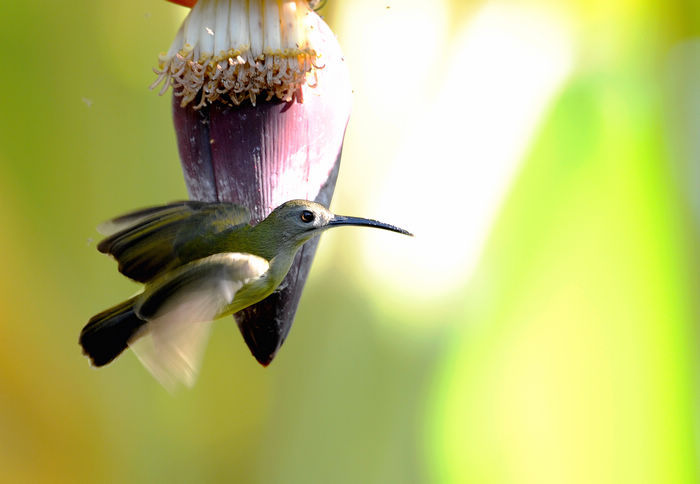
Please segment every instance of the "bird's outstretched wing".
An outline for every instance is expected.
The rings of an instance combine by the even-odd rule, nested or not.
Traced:
[[[183,263],[189,262],[193,258],[183,257],[182,249],[202,234],[209,234],[213,237],[227,230],[232,230],[250,222],[250,212],[244,207],[229,203],[189,201],[181,201],[161,206],[146,208],[126,214],[101,224],[97,229],[107,237],[98,244],[99,251],[113,256],[118,261],[120,273],[139,282],[147,282]],[[195,256],[203,257],[211,254],[204,252]]]
[[[139,317],[148,321],[128,344],[143,364],[166,388],[173,389],[178,382],[191,387],[196,378],[212,321],[224,312],[233,301],[237,291],[246,283],[263,275],[270,266],[265,259],[250,254],[234,253],[222,253],[195,261],[173,270],[147,286],[143,294],[139,297],[133,309]]]
[[[108,237],[125,230],[137,226],[145,221],[159,217],[165,216],[171,213],[190,211],[195,211],[210,204],[209,202],[191,201],[184,200],[182,201],[175,201],[167,204],[143,208],[124,214],[104,222],[97,226],[98,232],[106,237]]]

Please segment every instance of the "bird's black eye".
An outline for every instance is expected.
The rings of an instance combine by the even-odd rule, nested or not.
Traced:
[[[301,212],[300,217],[303,223],[309,223],[313,221],[315,217],[314,213],[308,210],[305,210]]]

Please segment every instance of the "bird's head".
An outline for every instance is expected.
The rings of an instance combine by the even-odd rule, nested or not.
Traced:
[[[335,215],[322,205],[317,203],[305,200],[291,200],[277,207],[264,221],[264,225],[284,242],[295,246],[299,246],[328,228],[347,225],[374,227],[409,235],[413,235],[400,228],[371,219]]]

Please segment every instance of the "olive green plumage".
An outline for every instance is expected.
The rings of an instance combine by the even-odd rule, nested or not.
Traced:
[[[116,218],[103,224],[98,229],[107,237],[98,244],[98,251],[114,256],[122,274],[145,285],[143,292],[93,317],[81,332],[80,345],[96,367],[107,364],[128,347],[132,347],[145,366],[167,387],[179,381],[188,385],[193,383],[211,321],[236,312],[265,298],[276,289],[287,273],[298,249],[314,236],[333,226],[348,225],[370,226],[407,234],[403,229],[372,220],[334,215],[321,205],[306,200],[292,200],[281,205],[260,223],[251,226],[249,210],[233,203],[187,201],[139,210]]]
[[[118,261],[120,273],[136,281],[146,283],[158,275],[182,264],[219,252],[226,251],[226,247],[238,247],[246,241],[251,228],[249,225],[250,217],[248,210],[235,204],[186,201],[140,210],[114,219],[101,225],[98,230],[109,235],[97,245],[99,251],[113,256]],[[249,252],[250,248],[240,246],[243,251]]]

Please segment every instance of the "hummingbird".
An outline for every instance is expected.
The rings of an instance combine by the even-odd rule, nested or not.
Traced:
[[[303,244],[327,229],[347,225],[373,227],[410,235],[408,231],[376,220],[336,215],[320,204],[305,200],[291,200],[280,205],[256,225],[250,225],[251,213],[241,205],[225,202],[182,201],[134,211],[100,224],[97,229],[106,237],[97,245],[98,251],[115,257],[120,273],[145,285],[140,293],[92,317],[81,332],[79,341],[84,353],[96,368],[108,364],[129,347],[143,364],[165,388],[173,388],[178,382],[191,387],[195,381],[212,321],[233,314],[265,298],[277,289],[289,270],[296,253]]]

